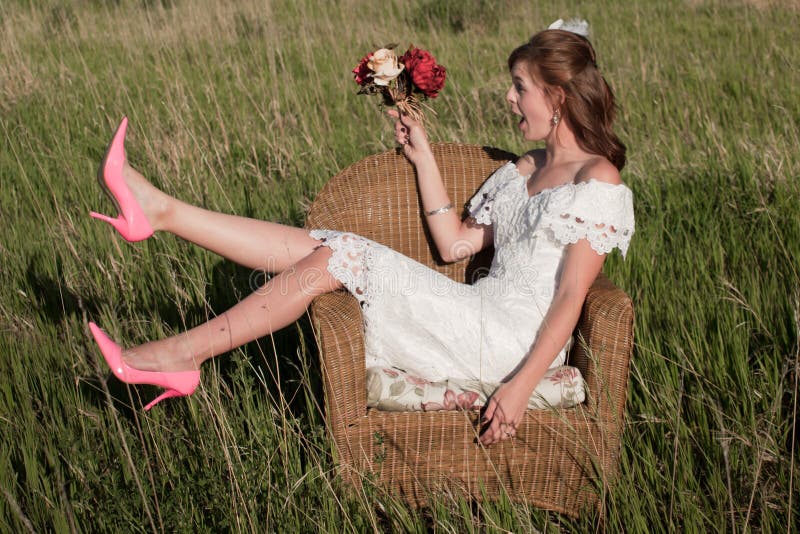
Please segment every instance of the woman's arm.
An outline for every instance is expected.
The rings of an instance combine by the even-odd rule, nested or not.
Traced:
[[[594,250],[585,238],[567,247],[557,292],[548,310],[538,335],[530,351],[515,371],[493,394],[487,405],[483,419],[487,426],[479,439],[483,445],[489,445],[513,436],[524,414],[530,397],[559,352],[563,348],[577,324],[587,292],[602,268],[605,257]]]
[[[388,114],[396,119],[395,128],[395,136],[405,155],[416,168],[423,212],[440,256],[445,262],[453,262],[475,254],[493,242],[491,226],[479,225],[469,218],[462,222],[459,216],[460,209],[455,206],[447,211],[429,215],[427,213],[450,205],[451,201],[444,186],[438,166],[434,158],[424,129],[420,123],[391,109]]]

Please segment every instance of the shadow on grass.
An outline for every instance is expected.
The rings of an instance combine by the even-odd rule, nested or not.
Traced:
[[[296,323],[269,336],[246,344],[242,349],[256,375],[263,378],[264,393],[271,399],[285,398],[286,405],[295,417],[301,420],[317,418],[310,414],[303,388],[309,388],[308,395],[321,400],[323,394],[317,347],[309,319],[304,315]],[[84,293],[71,290],[63,281],[52,276],[35,258],[28,261],[26,272],[27,283],[41,315],[55,326],[77,317],[82,323],[88,318],[99,317],[110,309],[120,318],[153,315],[152,307],[130,302],[116,303],[87,285]],[[168,331],[182,331],[187,321],[198,321],[203,317],[220,315],[255,289],[253,271],[221,259],[212,267],[211,280],[201,304],[188,303],[180,310],[167,298],[158,301],[156,315]],[[129,386],[121,382],[109,371],[105,378],[115,407],[127,417],[132,417],[131,409],[141,410],[142,406],[159,394],[161,388],[144,385]],[[91,403],[99,406],[105,404],[105,395],[99,380],[81,381],[82,395]],[[232,384],[235,380],[235,372],[239,364],[236,358],[225,355],[214,362],[224,383]],[[56,272],[63,272],[60,257],[56,266]]]

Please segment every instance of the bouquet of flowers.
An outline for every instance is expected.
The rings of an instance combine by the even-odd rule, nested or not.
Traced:
[[[423,120],[423,100],[437,97],[444,86],[446,74],[445,67],[438,64],[429,51],[412,46],[399,58],[394,51],[395,43],[373,51],[363,58],[353,70],[354,81],[362,87],[357,94],[381,95],[383,105],[394,106],[415,120]]]

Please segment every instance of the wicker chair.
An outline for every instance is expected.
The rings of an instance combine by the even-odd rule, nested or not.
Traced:
[[[478,412],[384,412],[366,407],[365,363],[361,311],[356,299],[342,290],[315,298],[310,311],[320,345],[328,425],[335,442],[341,476],[358,487],[366,477],[415,506],[425,505],[434,490],[458,491],[479,500],[506,494],[509,499],[573,515],[586,505],[600,504],[600,497],[615,473],[624,414],[629,362],[632,350],[633,311],[629,297],[601,274],[588,294],[577,329],[578,340],[569,356],[570,364],[579,367],[587,383],[587,401],[574,409],[528,411],[515,439],[485,448],[476,443]],[[339,173],[324,187],[311,207],[306,227],[351,231],[382,243],[462,282],[490,260],[492,253],[445,266],[433,255],[430,236],[422,221],[413,167],[396,150],[365,158]],[[500,150],[470,145],[434,144],[434,152],[450,196],[456,206],[466,202],[493,170],[515,156]]]

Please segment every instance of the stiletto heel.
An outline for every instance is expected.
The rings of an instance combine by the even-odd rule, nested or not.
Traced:
[[[146,405],[144,409],[149,410],[158,403],[167,398],[190,395],[196,390],[200,380],[200,370],[188,371],[166,372],[145,371],[132,368],[121,357],[122,348],[112,340],[94,323],[90,322],[89,327],[100,350],[112,371],[119,380],[129,384],[148,384],[158,386],[168,390]]]
[[[175,397],[184,396],[180,391],[174,390],[168,390],[164,393],[157,397],[152,401],[145,406],[144,409],[146,411],[150,410],[151,408],[161,401],[165,399]]]
[[[116,219],[96,212],[90,212],[91,216],[111,224],[127,241],[134,242],[144,240],[153,235],[153,229],[130,189],[124,181],[123,174],[125,159],[124,140],[128,122],[125,116],[118,127],[108,147],[98,171],[97,179],[101,186],[115,204],[119,213]]]

